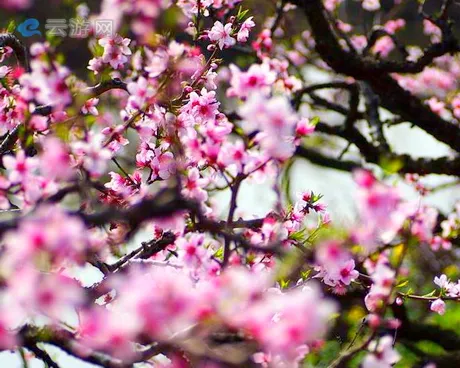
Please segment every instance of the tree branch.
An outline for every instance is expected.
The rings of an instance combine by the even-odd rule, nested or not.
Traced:
[[[338,73],[344,74],[359,80],[368,82],[373,91],[379,95],[382,106],[395,114],[399,115],[407,121],[411,121],[415,125],[424,130],[438,140],[446,144],[460,153],[460,131],[456,126],[442,119],[421,102],[418,98],[402,88],[389,74],[382,73],[370,57],[362,57],[352,51],[344,50],[332,29],[327,17],[325,9],[321,0],[292,0],[292,2],[302,8],[310,24],[313,36],[316,42],[316,50],[325,62]]]

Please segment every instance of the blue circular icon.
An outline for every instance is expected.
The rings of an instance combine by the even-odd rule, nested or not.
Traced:
[[[18,25],[17,30],[23,37],[30,37],[34,35],[41,35],[41,31],[37,30],[40,24],[38,20],[34,18],[29,18],[25,20],[25,21]]]

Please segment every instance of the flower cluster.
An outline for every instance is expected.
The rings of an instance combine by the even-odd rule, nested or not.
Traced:
[[[110,350],[120,357],[126,358],[126,354],[134,354],[129,346],[131,341],[141,335],[160,341],[173,341],[177,344],[185,344],[190,337],[199,330],[202,337],[211,333],[210,322],[224,325],[231,329],[240,329],[250,335],[271,353],[287,361],[295,359],[297,355],[297,347],[322,337],[326,329],[327,322],[334,310],[334,304],[323,299],[314,284],[295,291],[283,292],[277,289],[270,289],[270,279],[269,275],[251,273],[242,267],[230,268],[218,277],[196,282],[179,270],[168,267],[149,270],[134,269],[127,278],[114,277],[111,283],[117,291],[117,298],[112,302],[109,310],[96,306],[84,312],[83,322],[79,332],[84,343],[97,350]],[[117,323],[122,315],[130,318],[128,323]],[[313,323],[299,323],[300,319],[314,319]],[[251,284],[246,283],[248,278],[254,279]]]

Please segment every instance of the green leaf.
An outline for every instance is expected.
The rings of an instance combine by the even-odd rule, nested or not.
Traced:
[[[318,227],[312,232],[304,242],[305,243],[312,243],[316,240],[319,235],[320,231],[321,231],[322,227]]]
[[[401,288],[405,286],[409,283],[409,280],[406,280],[401,282],[395,287],[400,288]]]
[[[289,239],[294,240],[299,242],[303,242],[304,241],[307,234],[305,233],[307,232],[305,228],[298,231],[291,234],[290,233]]]
[[[415,344],[421,350],[426,353],[430,355],[441,355],[445,353],[444,349],[438,345],[434,342],[426,341],[422,341]]]
[[[6,33],[13,33],[16,28],[16,24],[15,20],[11,20],[8,24],[8,26],[6,28]]]
[[[61,64],[65,64],[65,55],[62,53],[60,53],[55,56],[55,61],[56,59],[57,63]]]
[[[434,296],[434,295],[436,292],[436,290],[433,290],[433,291],[427,294],[423,295],[425,297],[430,297]]]
[[[214,254],[213,256],[217,259],[221,260],[221,261],[223,260],[224,250],[223,252],[223,247],[220,247]]]
[[[279,281],[281,289],[286,289],[289,285],[290,284],[290,280],[286,280],[283,279],[279,280]]]
[[[301,276],[302,280],[307,280],[310,275],[312,271],[313,270],[309,269],[305,271],[303,271],[301,272]]]
[[[379,164],[384,171],[389,174],[393,174],[398,172],[403,168],[404,164],[402,160],[397,158],[391,158],[386,156],[382,156],[380,160]]]
[[[317,116],[316,116],[311,119],[310,120],[310,124],[314,126],[315,126],[320,122],[320,118]]]
[[[68,124],[62,123],[55,125],[55,130],[56,136],[62,140],[62,141],[67,142],[69,141],[69,136],[70,132]]]
[[[340,353],[341,347],[340,342],[332,340],[333,341],[326,341],[324,347],[318,351],[313,351],[307,355],[303,366],[306,368],[310,368],[327,367]]]
[[[242,21],[242,19],[246,16],[249,11],[248,9],[246,10],[241,11],[241,7],[240,10],[238,14],[237,15],[237,19],[238,21]]]
[[[290,175],[293,164],[295,160],[291,159],[287,162],[286,166],[283,171],[281,181],[281,187],[287,202],[290,207],[294,206],[293,205],[291,198],[291,181],[290,179],[291,175]]]

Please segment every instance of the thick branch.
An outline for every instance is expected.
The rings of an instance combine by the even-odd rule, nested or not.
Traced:
[[[88,214],[81,212],[71,212],[70,215],[79,216],[89,226],[101,226],[111,222],[120,221],[128,223],[133,233],[144,221],[155,218],[162,218],[170,216],[180,211],[194,211],[198,208],[197,204],[177,196],[175,190],[171,189],[167,189],[162,191],[152,198],[146,198],[134,205],[128,208],[108,207],[101,211],[92,214]],[[0,235],[3,235],[6,231],[16,229],[23,217],[18,217],[13,219],[0,222]]]
[[[388,74],[382,73],[369,58],[363,58],[351,50],[347,51],[342,48],[328,20],[325,9],[321,0],[291,0],[302,8],[310,24],[313,36],[316,42],[316,50],[325,62],[337,72],[351,76],[358,80],[367,81],[374,92],[380,96],[382,106],[395,114],[399,115],[407,121],[411,121],[415,125],[424,130],[438,140],[445,143],[456,151],[460,151],[460,131],[456,126],[444,120],[433,112],[416,97],[404,89]]]
[[[307,147],[299,146],[296,150],[295,155],[304,158],[317,165],[334,169],[342,171],[352,171],[362,167],[359,163],[352,161],[341,160],[331,157],[326,156],[317,151]]]
[[[390,160],[394,160],[399,162],[401,166],[399,173],[417,173],[422,175],[429,174],[442,174],[447,175],[460,176],[460,157],[450,158],[451,157],[429,158],[414,158],[409,155],[403,154],[399,155],[388,151],[383,151],[371,143],[363,136],[359,130],[354,127],[346,129],[339,127],[333,127],[323,123],[317,123],[316,131],[340,137],[356,145],[362,155],[367,162],[380,165],[383,159]],[[300,147],[295,154],[302,156],[302,150]]]

